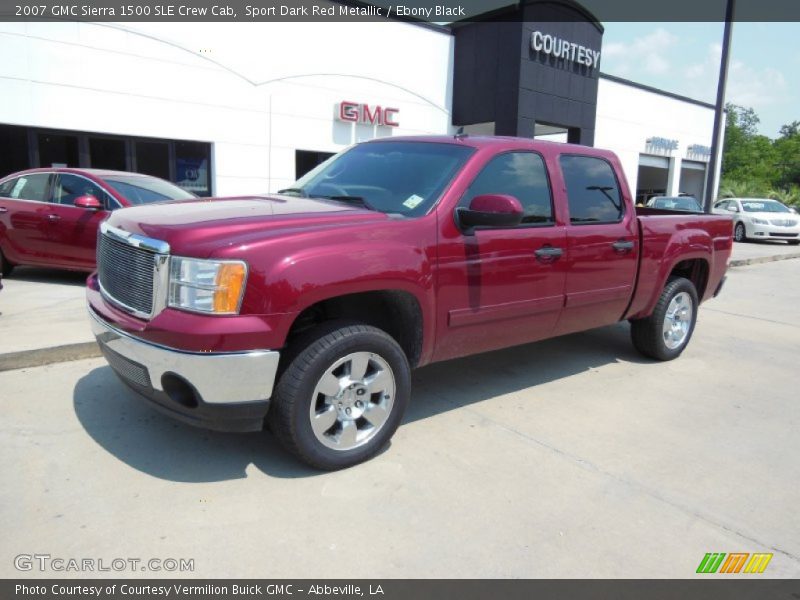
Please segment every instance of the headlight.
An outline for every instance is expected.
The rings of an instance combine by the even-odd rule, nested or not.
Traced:
[[[241,261],[206,260],[172,257],[170,264],[168,306],[196,312],[219,314],[238,314],[245,287],[247,272],[247,264]]]
[[[762,225],[768,225],[769,223],[767,220],[753,217],[752,220],[753,224]]]

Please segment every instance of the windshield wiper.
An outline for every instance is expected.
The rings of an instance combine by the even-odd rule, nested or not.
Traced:
[[[300,197],[305,198],[309,197],[307,192],[302,188],[285,188],[277,191],[278,194],[296,194]]]
[[[340,195],[317,195],[313,197],[328,199],[345,203],[365,208],[372,211],[380,212],[377,208],[372,205],[362,197],[358,196]]]

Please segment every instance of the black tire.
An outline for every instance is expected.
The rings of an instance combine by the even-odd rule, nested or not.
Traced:
[[[0,251],[0,272],[3,277],[7,277],[14,269],[15,265],[11,263],[6,259],[1,250]]]
[[[734,231],[734,241],[739,242],[747,242],[748,240],[746,233],[746,229],[743,223],[740,222],[735,225]]]
[[[355,465],[371,458],[385,446],[398,428],[410,397],[411,378],[409,363],[402,349],[393,338],[383,331],[374,327],[360,324],[345,324],[340,322],[323,325],[299,338],[287,351],[288,360],[280,376],[272,397],[268,418],[269,428],[285,448],[306,464],[321,470],[337,470]],[[344,357],[357,352],[367,352],[378,356],[390,366],[395,383],[395,394],[388,416],[374,435],[361,445],[345,450],[329,448],[319,440],[313,431],[309,414],[316,386],[329,368]]]
[[[660,297],[652,314],[646,318],[631,321],[631,336],[634,347],[642,354],[648,357],[664,361],[671,360],[678,357],[688,345],[695,328],[699,304],[697,292],[692,282],[682,277],[674,277],[669,279]],[[680,293],[687,293],[691,299],[692,307],[692,313],[685,339],[676,347],[670,348],[665,340],[663,328],[667,314],[667,310],[674,298]]]

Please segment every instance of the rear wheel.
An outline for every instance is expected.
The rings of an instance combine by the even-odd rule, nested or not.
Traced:
[[[736,224],[734,231],[734,240],[737,242],[747,242],[746,230],[744,224],[740,222]]]
[[[15,265],[9,262],[5,257],[0,249],[0,272],[4,277],[9,275],[13,270]]]
[[[351,466],[373,457],[390,439],[399,425],[410,396],[410,369],[406,356],[396,341],[380,329],[360,324],[346,325],[324,326],[297,343],[301,346],[288,350],[293,355],[280,378],[272,398],[269,416],[270,429],[285,447],[304,462],[318,469],[335,470]]]
[[[688,344],[696,324],[698,301],[698,295],[692,282],[682,277],[669,278],[652,314],[647,318],[631,321],[631,335],[634,346],[643,355],[660,360],[671,360],[679,356]]]

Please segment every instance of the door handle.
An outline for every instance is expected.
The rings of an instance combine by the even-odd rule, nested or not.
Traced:
[[[47,217],[48,221],[53,222],[57,222],[61,220],[61,217],[57,215],[53,214],[49,214]]]
[[[8,212],[8,208],[0,206],[0,213],[6,213]]]
[[[612,244],[613,249],[617,252],[624,253],[631,251],[634,247],[634,242],[632,241],[619,240]]]
[[[536,258],[543,262],[551,262],[561,257],[564,251],[560,248],[548,246],[544,246],[534,252]]]

